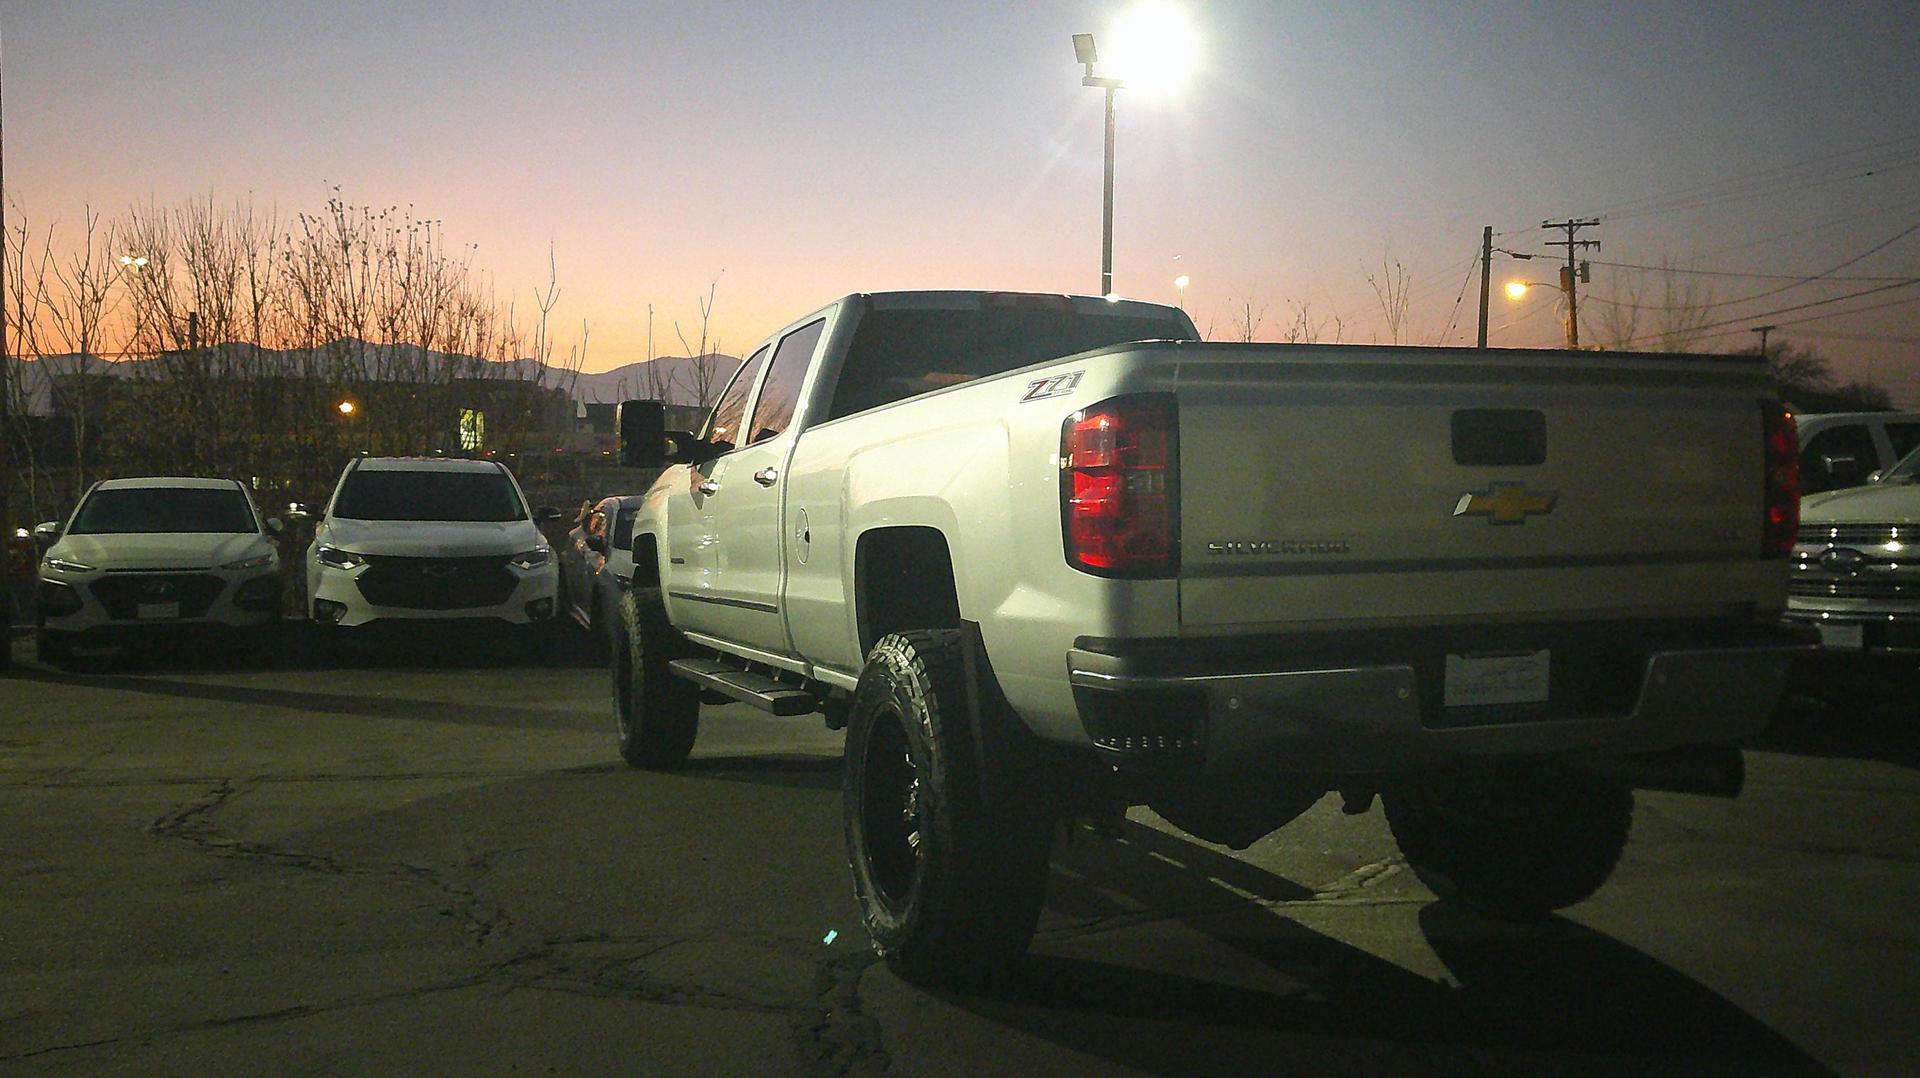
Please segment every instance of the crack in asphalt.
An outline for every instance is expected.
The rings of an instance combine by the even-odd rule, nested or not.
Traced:
[[[820,963],[815,976],[816,997],[809,1011],[800,1018],[796,1031],[803,1047],[805,1074],[830,1078],[867,1078],[884,1074],[891,1066],[891,1056],[885,1049],[881,1023],[864,1013],[860,984],[865,973],[879,961],[869,948]]]
[[[788,939],[754,940],[733,936],[622,936],[609,933],[577,933],[548,938],[492,961],[468,976],[410,988],[187,1023],[162,1029],[41,1048],[0,1058],[1,1062],[249,1023],[292,1020],[327,1012],[489,984],[513,990],[538,990],[715,1011],[789,1015],[804,1074],[863,1078],[884,1073],[892,1061],[884,1047],[880,1023],[863,1012],[859,981],[878,959],[868,950],[800,961],[814,966],[812,998],[794,1002],[689,983],[647,968],[644,963],[682,947],[720,941],[794,951],[802,945]],[[266,781],[290,781],[281,777],[240,782],[223,777],[195,798],[154,820],[147,829],[156,836],[184,842],[210,856],[337,876],[397,880],[435,890],[452,902],[440,912],[462,916],[470,944],[478,949],[507,938],[517,924],[503,907],[479,897],[472,887],[431,866],[402,862],[356,864],[331,856],[221,835],[211,817]],[[516,849],[481,851],[462,863],[467,871],[483,874]],[[586,949],[609,946],[615,951],[593,954]]]
[[[440,908],[440,914],[461,917],[465,933],[477,947],[511,931],[515,923],[505,909],[480,897],[470,885],[450,878],[434,867],[403,862],[352,864],[324,854],[287,849],[268,843],[239,840],[220,834],[208,817],[258,784],[250,781],[244,788],[224,778],[204,795],[155,820],[147,830],[158,836],[184,841],[210,855],[253,863],[310,871],[329,875],[395,880],[412,883],[437,891],[450,903]]]

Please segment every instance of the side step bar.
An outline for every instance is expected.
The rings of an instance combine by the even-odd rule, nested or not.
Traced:
[[[685,658],[671,661],[670,668],[675,675],[691,681],[703,688],[778,716],[805,715],[820,709],[820,700],[816,695],[765,675],[739,670],[725,663],[709,659]]]

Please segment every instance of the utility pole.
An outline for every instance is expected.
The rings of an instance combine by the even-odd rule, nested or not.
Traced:
[[[1492,240],[1493,230],[1491,225],[1483,227],[1483,239],[1481,257],[1481,283],[1479,309],[1477,345],[1479,349],[1487,349],[1490,276],[1490,260],[1492,252]]]
[[[197,312],[188,312],[189,353],[196,356],[199,348],[198,317]]]
[[[1759,354],[1763,361],[1768,360],[1767,344],[1768,336],[1777,326],[1772,324],[1752,328],[1752,331],[1760,336]]]
[[[1561,222],[1543,221],[1541,228],[1565,230],[1568,238],[1564,240],[1546,241],[1547,246],[1563,246],[1567,248],[1567,263],[1560,271],[1561,286],[1568,303],[1566,348],[1579,349],[1576,277],[1583,281],[1587,279],[1586,262],[1576,262],[1576,250],[1590,248],[1598,250],[1601,244],[1594,240],[1576,240],[1576,233],[1580,228],[1598,226],[1598,219],[1569,219]]]

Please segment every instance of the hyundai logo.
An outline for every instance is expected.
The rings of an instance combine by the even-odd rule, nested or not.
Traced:
[[[141,590],[142,595],[149,598],[162,598],[172,595],[174,590],[172,582],[163,581],[148,581],[142,583]]]
[[[1855,549],[1842,547],[1831,547],[1818,556],[1818,563],[1823,570],[1835,575],[1856,576],[1868,566],[1870,560],[1867,555]]]
[[[422,567],[421,572],[427,576],[444,579],[453,575],[458,571],[456,566],[446,563],[431,563]]]

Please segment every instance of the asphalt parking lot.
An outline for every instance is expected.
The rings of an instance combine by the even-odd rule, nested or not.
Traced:
[[[397,647],[335,663],[232,664],[204,652],[47,670],[22,639],[0,686],[0,1072],[24,1074],[387,1073],[1036,1074],[1453,1073],[1908,1073],[1919,1048],[1920,744],[1911,697],[1840,708],[1790,700],[1737,801],[1643,792],[1626,858],[1611,885],[1561,917],[1525,927],[1489,921],[1435,902],[1399,860],[1377,810],[1348,819],[1332,800],[1241,854],[1192,842],[1136,809],[1117,840],[1075,831],[1057,847],[1047,909],[1031,962],[1003,990],[982,996],[927,992],[901,983],[871,959],[855,913],[840,834],[837,733],[737,707],[707,708],[693,765],[671,776],[628,771],[614,753],[601,670],[521,664],[511,648],[478,653]]]

